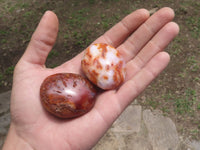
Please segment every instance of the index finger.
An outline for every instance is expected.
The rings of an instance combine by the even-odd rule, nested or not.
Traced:
[[[115,47],[118,47],[123,41],[127,39],[127,37],[131,35],[131,33],[135,31],[139,26],[147,20],[149,16],[149,12],[145,9],[138,9],[127,16],[114,26],[104,34],[98,38],[98,39],[93,42],[96,43],[106,43]]]

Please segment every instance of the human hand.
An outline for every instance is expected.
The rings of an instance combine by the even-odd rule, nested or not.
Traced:
[[[59,119],[46,112],[41,105],[39,92],[41,84],[46,77],[55,73],[66,72],[81,74],[81,60],[83,52],[78,55],[69,61],[53,69],[45,68],[45,62],[47,57],[55,42],[58,30],[58,20],[55,14],[51,11],[47,11],[41,20],[24,54],[18,63],[15,68],[11,100],[11,123],[7,139],[4,146],[4,150],[12,149],[12,146],[18,149],[25,149],[52,150],[88,149],[92,148],[109,128],[112,124],[123,111],[148,85],[167,65],[170,58],[168,54],[162,51],[178,33],[180,29],[176,23],[171,22],[174,16],[174,12],[169,8],[163,8],[150,17],[148,11],[144,9],[137,10],[126,17],[103,35],[93,42],[96,43],[106,43],[111,45],[118,49],[126,61],[126,80],[119,89],[106,91],[102,93],[97,97],[95,105],[91,111],[80,117],[72,119]]]

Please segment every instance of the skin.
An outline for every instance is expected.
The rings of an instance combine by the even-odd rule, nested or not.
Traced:
[[[169,8],[162,8],[151,16],[147,10],[143,9],[139,9],[127,16],[121,21],[96,40],[93,43],[107,43],[117,48],[125,59],[127,74],[124,84],[116,90],[111,90],[101,93],[97,98],[94,108],[86,114],[77,118],[69,120],[62,120],[52,116],[43,109],[40,100],[39,90],[41,84],[46,77],[53,74],[61,72],[68,72],[81,74],[80,61],[83,55],[83,52],[72,59],[53,69],[46,68],[45,63],[47,56],[55,42],[58,30],[58,20],[56,16],[53,12],[49,11],[45,13],[33,35],[29,44],[25,52],[19,61],[15,68],[11,98],[11,125],[3,149],[4,150],[16,149],[53,150],[57,149],[62,150],[75,150],[79,149],[83,150],[92,148],[104,134],[123,111],[150,83],[166,67],[170,60],[169,54],[162,51],[178,33],[179,29],[178,25],[172,21],[174,14],[173,10]]]

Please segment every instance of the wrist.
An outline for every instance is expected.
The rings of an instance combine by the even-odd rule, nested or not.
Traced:
[[[33,149],[25,140],[20,137],[19,136],[16,131],[14,125],[11,124],[6,139],[4,143],[3,148],[2,150],[14,150],[12,149],[19,150],[33,150]]]

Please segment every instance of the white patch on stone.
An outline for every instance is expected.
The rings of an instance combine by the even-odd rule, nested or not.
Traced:
[[[97,46],[96,45],[92,45],[89,50],[90,50],[90,53],[93,57],[94,58],[100,55],[100,52]]]

